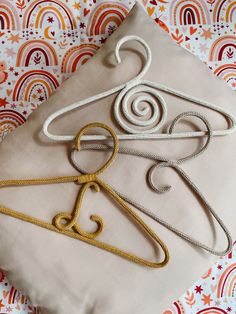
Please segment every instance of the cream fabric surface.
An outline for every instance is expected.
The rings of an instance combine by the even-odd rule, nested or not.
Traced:
[[[164,269],[148,269],[134,264],[121,258],[86,244],[3,215],[0,216],[0,266],[5,269],[10,280],[30,297],[33,304],[40,307],[42,313],[73,314],[83,313],[100,314],[159,313],[192,284],[218,258],[193,247],[149,218],[140,214],[166,243],[170,251],[171,258],[169,263]],[[14,178],[29,178],[76,174],[75,170],[68,160],[68,154],[72,143],[50,143],[42,134],[42,125],[47,116],[59,108],[117,85],[133,77],[140,70],[143,59],[143,49],[137,44],[128,44],[122,54],[122,65],[115,66],[113,51],[116,43],[123,35],[137,35],[145,39],[152,49],[153,55],[152,67],[146,78],[178,89],[216,104],[236,113],[235,102],[235,93],[228,88],[225,83],[214,77],[199,60],[173,43],[161,29],[157,28],[140,7],[136,5],[120,28],[114,33],[95,57],[82,67],[78,74],[73,75],[50,99],[31,115],[27,123],[8,136],[0,146],[1,179]],[[164,195],[157,195],[146,186],[145,174],[152,163],[138,158],[121,156],[102,176],[106,181],[151,209],[160,216],[176,226],[208,244],[221,248],[226,245],[225,238],[178,176],[168,169],[161,171],[156,179],[161,183],[171,183],[174,190]],[[207,152],[195,160],[187,162],[183,167],[199,187],[229,228],[234,238],[236,238],[236,222],[234,215],[236,200],[234,184],[236,173],[235,156],[236,134],[214,139]],[[111,200],[101,193],[88,192],[86,196],[81,215],[80,225],[87,230],[92,230],[93,226],[88,217],[93,213],[97,213],[105,219],[105,230],[100,239],[148,258],[156,258],[160,252],[154,252],[152,245]],[[58,212],[72,209],[79,187],[71,183],[58,185],[10,188],[0,189],[1,204],[48,221]],[[74,134],[87,123],[96,121],[103,122],[115,127],[112,115],[112,105],[115,95],[60,118],[51,128],[54,132]],[[120,143],[175,158],[189,153],[197,147],[201,141],[195,140],[163,141],[141,141]],[[224,120],[216,114],[176,98],[163,94],[168,104],[169,122],[179,113],[188,110],[196,110],[207,116],[214,128],[222,128],[226,126]],[[82,152],[80,157],[81,163],[91,170],[106,159],[107,153]],[[186,123],[181,128],[190,129],[190,124]]]

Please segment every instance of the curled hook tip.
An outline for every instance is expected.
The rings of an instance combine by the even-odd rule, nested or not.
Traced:
[[[116,56],[116,60],[117,64],[121,64],[121,58],[118,56]]]
[[[115,59],[117,63],[117,64],[121,64],[121,60],[118,49],[116,47],[115,54]]]
[[[98,184],[94,184],[92,187],[94,188],[95,192],[100,192],[100,188]]]

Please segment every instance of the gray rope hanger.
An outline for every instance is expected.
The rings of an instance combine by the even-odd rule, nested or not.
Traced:
[[[199,113],[190,111],[192,112],[185,112],[177,116],[170,125],[168,132],[170,135],[174,130],[176,125],[185,117],[196,117],[204,123],[207,129],[207,136],[206,143],[196,152],[179,159],[175,160],[147,152],[143,152],[132,148],[120,147],[118,152],[121,154],[142,157],[151,160],[155,162],[148,171],[147,178],[148,183],[151,189],[157,193],[165,193],[171,190],[171,186],[157,186],[153,178],[154,172],[161,168],[169,167],[176,171],[194,194],[201,200],[203,206],[215,219],[223,231],[227,239],[227,248],[221,251],[216,250],[208,246],[187,234],[179,230],[174,226],[164,220],[145,207],[113,187],[112,187],[119,196],[123,198],[127,202],[171,231],[191,244],[217,256],[223,256],[229,253],[232,248],[232,238],[227,228],[222,220],[208,202],[197,186],[188,175],[180,166],[183,163],[197,157],[207,149],[211,141],[213,134],[212,128],[206,118]],[[81,148],[84,150],[91,150],[104,151],[113,149],[111,146],[103,144],[83,144]],[[86,169],[81,168],[77,159],[77,153],[76,149],[72,149],[71,156],[71,160],[76,169],[83,174],[87,173]]]

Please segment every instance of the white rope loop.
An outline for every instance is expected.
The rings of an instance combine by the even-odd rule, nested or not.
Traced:
[[[150,48],[144,39],[134,35],[128,35],[130,36],[125,36],[123,37],[117,42],[115,50],[115,58],[118,64],[122,63],[121,62],[120,54],[120,50],[123,44],[130,41],[134,41],[138,42],[144,47],[146,54],[146,61],[140,73],[133,79],[126,84],[132,84],[133,82],[141,80],[145,75],[148,71],[151,65],[152,57],[151,49]]]

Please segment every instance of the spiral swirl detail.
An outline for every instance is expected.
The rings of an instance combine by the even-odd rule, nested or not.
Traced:
[[[140,129],[142,129],[142,133],[153,133],[160,129],[166,121],[167,115],[167,108],[166,103],[164,99],[159,92],[147,84],[143,84],[141,80],[135,84],[127,84],[125,88],[121,90],[116,99],[114,105],[114,115],[116,120],[123,130],[131,134],[135,134],[140,133]]]

